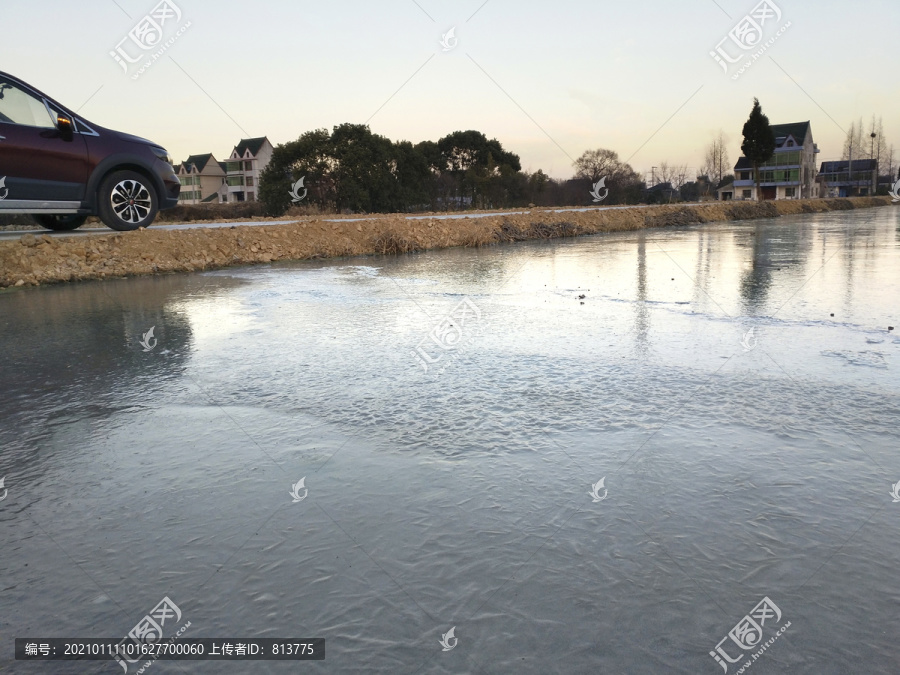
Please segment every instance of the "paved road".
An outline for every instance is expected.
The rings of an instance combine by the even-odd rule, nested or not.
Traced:
[[[254,226],[287,224],[307,219],[289,219],[285,220],[264,221],[216,222],[203,221],[177,224],[157,224],[150,226],[155,230],[180,230],[206,228],[219,228],[237,226]],[[114,231],[104,227],[89,227],[67,232],[57,232],[41,229],[0,231],[0,240],[15,240],[25,234],[47,234],[51,236],[82,236],[110,234]],[[407,216],[406,220],[425,220],[434,219],[443,220],[511,215],[526,215],[533,212],[529,210],[514,211],[479,213],[460,212],[451,214]],[[645,208],[649,205],[632,205],[626,206],[592,207],[577,207],[545,210],[554,213],[596,211],[605,210],[614,210],[630,208]],[[375,220],[386,217],[384,214],[357,218],[341,218],[325,219],[326,222],[358,222]]]
[[[155,230],[179,230],[203,228],[218,228],[236,226],[272,225],[291,223],[296,220],[281,220],[277,221],[216,222],[196,222],[177,224],[160,223],[150,226]],[[0,241],[5,240],[16,239],[25,234],[46,234],[57,237],[78,235],[80,236],[109,234],[115,232],[109,228],[92,226],[66,232],[55,232],[43,229],[30,230],[0,231]]]

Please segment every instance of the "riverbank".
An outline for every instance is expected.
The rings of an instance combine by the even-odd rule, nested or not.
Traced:
[[[483,246],[497,243],[713,222],[777,217],[787,215],[888,206],[892,204],[890,197],[866,197],[858,198],[771,201],[765,202],[714,202],[699,204],[610,208],[598,210],[540,208],[502,214],[443,218],[438,215],[410,217],[401,215],[373,216],[365,220],[329,217],[305,218],[289,224],[167,230],[147,230],[92,236],[52,237],[40,234],[26,234],[16,240],[0,241],[0,288],[83,280],[177,272],[188,272],[259,263],[372,254],[395,254],[441,248]]]

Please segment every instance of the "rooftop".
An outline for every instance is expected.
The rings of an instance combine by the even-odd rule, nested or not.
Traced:
[[[247,150],[249,149],[251,155],[256,156],[259,152],[264,142],[268,141],[267,137],[259,137],[261,138],[242,139],[237,146],[235,146],[233,153],[237,153],[238,157],[243,158]]]
[[[810,128],[810,121],[800,122],[783,124],[771,125],[771,128],[776,139],[785,139],[789,136],[792,136],[798,144],[802,145],[805,141]],[[777,147],[781,147],[779,143]]]
[[[834,173],[847,172],[849,160],[839,160],[837,161],[827,161],[822,163],[820,173]],[[852,161],[852,171],[874,171],[877,167],[877,160],[873,159],[858,159]]]

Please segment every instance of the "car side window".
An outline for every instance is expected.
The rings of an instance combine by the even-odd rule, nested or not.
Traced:
[[[54,128],[55,125],[42,99],[38,98],[9,82],[0,79],[0,122],[5,122],[41,128]]]

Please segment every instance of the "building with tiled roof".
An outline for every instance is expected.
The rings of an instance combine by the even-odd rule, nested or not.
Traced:
[[[210,152],[205,154],[193,155],[175,168],[182,186],[179,198],[179,204],[198,204],[202,202],[219,201],[219,193],[225,180],[226,172]],[[211,195],[215,200],[210,199]]]
[[[225,165],[226,178],[225,183],[220,189],[220,197],[223,202],[230,202],[257,201],[260,174],[270,161],[274,148],[267,137],[243,139],[234,148]]]
[[[810,122],[805,122],[771,125],[776,141],[776,147],[772,157],[764,164],[759,167],[761,196],[763,200],[811,198],[819,196],[816,184],[816,155],[819,151],[813,140]],[[733,186],[733,199],[756,199],[756,187],[752,164],[748,158],[741,156],[734,167],[735,180]]]

